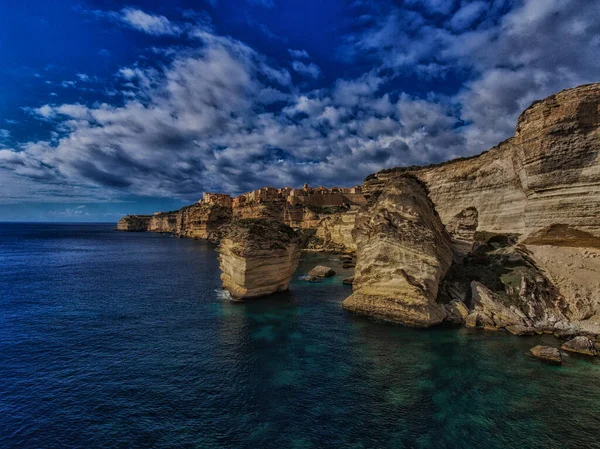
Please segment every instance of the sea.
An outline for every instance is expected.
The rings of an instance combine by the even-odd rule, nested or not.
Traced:
[[[376,321],[346,312],[340,304],[352,291],[340,281],[350,273],[334,255],[305,253],[288,292],[248,302],[234,302],[220,287],[216,245],[162,234],[116,232],[113,224],[46,224],[0,223],[0,449],[11,448],[232,448],[600,448],[600,360],[568,354],[562,367],[548,365],[529,356],[529,349],[537,344],[560,345],[553,336],[517,337],[505,333],[451,328],[413,329]],[[297,279],[319,263],[333,267],[338,275],[317,284]]]

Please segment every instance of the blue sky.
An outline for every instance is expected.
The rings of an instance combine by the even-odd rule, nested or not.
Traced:
[[[205,190],[236,194],[265,185],[354,185],[376,170],[394,166],[433,163],[485,150],[512,135],[518,114],[532,102],[562,89],[600,80],[600,3],[586,0],[495,0],[315,1],[311,0],[93,1],[5,0],[0,7],[0,182],[0,220],[71,221],[116,221],[121,215],[173,209],[197,200]]]

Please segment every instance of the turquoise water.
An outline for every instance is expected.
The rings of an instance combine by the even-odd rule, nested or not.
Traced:
[[[247,303],[232,303],[219,291],[218,266],[213,244],[153,234],[116,233],[107,225],[0,225],[0,448],[564,448],[600,448],[600,359],[568,356],[563,367],[548,366],[528,356],[529,348],[539,343],[560,344],[551,336],[519,338],[502,333],[451,329],[415,330],[377,322],[347,313],[339,305],[352,289],[340,283],[347,271],[332,256],[306,254],[296,275],[301,276],[318,263],[332,266],[341,274],[318,284],[294,281],[290,292]]]

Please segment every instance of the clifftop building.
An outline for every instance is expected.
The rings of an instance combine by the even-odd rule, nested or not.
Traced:
[[[206,192],[203,196],[199,203],[210,205],[216,205],[227,208],[231,208],[233,205],[233,200],[231,196],[227,194],[211,193]]]
[[[290,187],[286,187],[278,189],[271,187],[265,187],[251,192],[245,193],[233,199],[233,208],[251,204],[259,204],[280,202],[292,205],[313,206],[321,206],[319,207],[350,205],[361,205],[367,203],[363,195],[361,186],[357,186],[350,188],[337,188],[339,187],[327,188],[324,187],[312,188],[305,183],[302,189],[297,189]]]

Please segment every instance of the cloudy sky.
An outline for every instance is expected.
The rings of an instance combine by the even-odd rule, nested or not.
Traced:
[[[512,135],[518,114],[533,101],[565,88],[600,80],[600,3],[595,0],[326,0],[199,0],[89,1],[4,0],[0,6],[0,220],[116,221],[120,215],[177,208],[198,199],[205,190],[237,194],[265,185],[355,185],[370,173],[386,167],[432,163],[481,152]]]

